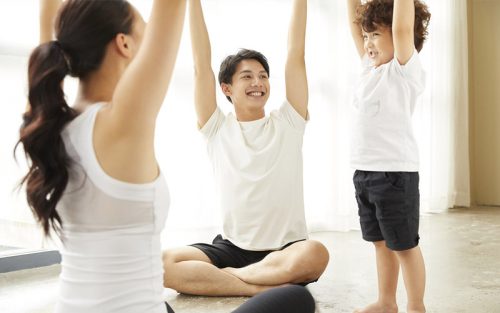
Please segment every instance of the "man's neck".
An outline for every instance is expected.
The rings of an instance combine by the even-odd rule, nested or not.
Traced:
[[[239,108],[235,105],[235,113],[238,121],[242,122],[246,122],[253,121],[261,119],[265,117],[265,110],[264,108],[254,109],[245,109]]]

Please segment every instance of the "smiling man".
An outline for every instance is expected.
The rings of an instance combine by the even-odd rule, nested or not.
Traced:
[[[196,244],[164,252],[165,286],[186,294],[224,296],[252,296],[264,290],[287,284],[306,284],[317,280],[325,269],[329,258],[328,251],[321,243],[308,239],[304,212],[302,142],[308,115],[308,90],[304,55],[307,12],[307,0],[295,0],[289,32],[286,72],[286,98],[280,108],[266,116],[265,107],[271,91],[269,80],[270,71],[266,58],[257,51],[242,49],[237,54],[228,56],[221,64],[219,78],[221,90],[234,107],[234,113],[224,114],[217,105],[215,76],[211,67],[211,50],[209,38],[199,0],[190,0],[190,26],[195,72],[195,104],[200,130],[206,139],[220,197],[220,202],[223,218],[223,232],[215,237],[212,244]]]

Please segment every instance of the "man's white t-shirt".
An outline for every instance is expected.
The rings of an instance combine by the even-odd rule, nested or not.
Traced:
[[[407,64],[401,66],[395,57],[392,61],[374,68],[366,54],[362,61],[363,71],[355,93],[354,100],[355,117],[353,125],[351,147],[351,167],[359,170],[374,171],[405,171],[409,172],[418,171],[419,166],[418,147],[413,133],[412,116],[417,98],[423,92],[425,84],[425,73],[422,66],[416,49]]]
[[[231,112],[226,116],[218,107],[200,131],[207,138],[208,152],[213,166],[223,218],[223,237],[242,249],[258,251],[279,249],[290,242],[307,238],[303,194],[303,171],[302,144],[306,121],[286,100],[279,110],[272,111],[270,115],[258,120],[247,122],[239,122]]]

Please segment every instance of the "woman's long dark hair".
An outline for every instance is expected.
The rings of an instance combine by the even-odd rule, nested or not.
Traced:
[[[61,133],[66,124],[77,116],[77,112],[67,105],[62,84],[66,74],[83,79],[101,65],[108,44],[118,33],[131,34],[134,15],[132,7],[124,0],[66,0],[63,5],[55,22],[55,32],[57,40],[42,44],[33,51],[29,59],[28,76],[28,96],[30,108],[23,116],[23,123],[20,130],[20,138],[15,148],[22,144],[29,166],[28,173],[22,178],[21,185],[26,183],[27,202],[43,229],[45,235],[49,235],[52,227],[58,234],[62,227],[62,221],[56,210],[56,205],[61,198],[68,182],[71,162],[65,148]]]

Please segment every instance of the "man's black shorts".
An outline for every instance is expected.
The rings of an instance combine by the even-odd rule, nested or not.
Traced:
[[[419,236],[418,232],[419,224],[419,176],[418,172],[380,172],[356,170],[354,174],[353,179],[356,191],[356,198],[359,210],[358,211],[363,238],[368,241],[372,242],[385,240],[388,248],[392,250],[399,251],[407,250],[416,247],[419,241]]]
[[[254,251],[242,249],[233,244],[230,240],[224,239],[219,233],[213,240],[212,244],[200,243],[194,244],[190,246],[198,248],[208,256],[214,266],[221,268],[229,267],[236,268],[241,268],[260,261],[276,250]],[[282,250],[294,243],[303,240],[299,240],[287,244],[278,250]]]

